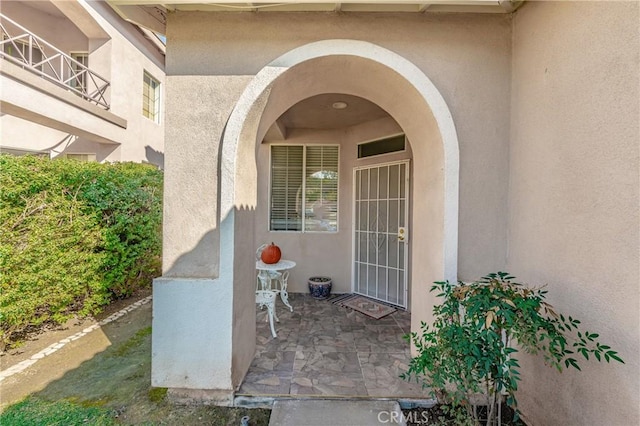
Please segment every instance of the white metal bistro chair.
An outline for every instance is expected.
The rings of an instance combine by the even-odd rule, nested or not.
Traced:
[[[268,318],[270,325],[271,332],[273,337],[276,338],[277,336],[275,329],[273,320],[279,321],[275,312],[275,308],[276,292],[269,290],[256,290],[256,302],[262,310],[266,306],[268,310]]]

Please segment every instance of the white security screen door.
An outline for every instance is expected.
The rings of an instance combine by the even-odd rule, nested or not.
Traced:
[[[354,169],[354,203],[353,282],[354,292],[360,294],[406,308],[407,304],[408,220],[408,195],[409,161],[358,168]]]

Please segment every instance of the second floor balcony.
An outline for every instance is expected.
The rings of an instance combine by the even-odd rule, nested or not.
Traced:
[[[84,53],[76,54],[67,54],[33,33],[26,28],[0,13],[0,57],[73,93],[85,100],[106,110],[110,109],[107,93],[110,85],[110,81],[88,68],[88,54]]]

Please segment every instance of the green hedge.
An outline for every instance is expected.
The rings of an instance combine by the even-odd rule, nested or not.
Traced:
[[[61,323],[75,314],[84,315],[92,314],[115,298],[122,298],[149,284],[153,277],[160,275],[162,200],[162,172],[149,165],[129,163],[108,164],[86,163],[70,160],[51,160],[30,156],[16,157],[0,154],[0,347],[9,344],[26,330],[48,322]]]

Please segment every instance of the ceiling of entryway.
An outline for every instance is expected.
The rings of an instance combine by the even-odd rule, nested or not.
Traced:
[[[354,96],[341,94],[320,94],[306,99],[294,105],[279,118],[280,124],[287,128],[326,129],[345,128],[381,118],[388,117],[387,113],[376,105],[362,98]],[[337,109],[334,104],[339,107],[346,103],[345,108]]]
[[[265,136],[265,140],[284,140],[291,129],[308,129],[319,130],[342,129],[391,116],[388,113],[374,103],[360,97],[336,93],[328,93],[309,97],[292,106],[279,117],[270,127]]]

